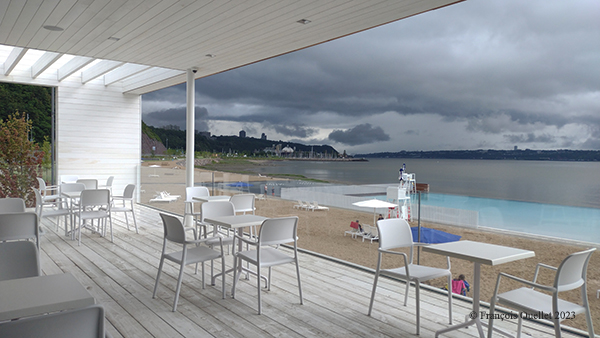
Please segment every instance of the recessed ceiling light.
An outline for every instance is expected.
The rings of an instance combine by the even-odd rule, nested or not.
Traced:
[[[60,27],[51,25],[44,25],[43,28],[47,30],[54,31],[63,31],[64,29]]]
[[[206,54],[205,56],[209,58],[213,58],[217,55],[213,54]]]
[[[301,24],[307,24],[311,22],[310,20],[306,19],[303,19],[296,21]]]
[[[108,38],[108,40],[117,41],[121,40],[119,39],[121,38],[114,37],[112,36]]]

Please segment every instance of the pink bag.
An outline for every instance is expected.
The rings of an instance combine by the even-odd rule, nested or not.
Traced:
[[[465,289],[464,281],[455,279],[456,280],[452,280],[452,292],[458,294],[462,294],[462,290]]]

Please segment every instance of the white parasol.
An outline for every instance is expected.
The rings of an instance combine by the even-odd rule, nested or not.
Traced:
[[[157,175],[156,172],[156,168],[162,167],[159,165],[151,165],[148,167],[153,168],[154,168],[154,174],[152,175],[148,175],[151,177],[159,177],[158,173]]]
[[[399,206],[396,204],[377,199],[371,199],[369,200],[361,201],[353,203],[352,204],[356,206],[369,208],[373,208],[374,214],[374,219],[373,226],[376,226],[376,209],[379,208],[394,208]]]

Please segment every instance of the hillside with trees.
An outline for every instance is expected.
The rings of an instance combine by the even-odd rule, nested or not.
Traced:
[[[249,137],[242,138],[237,136],[215,136],[207,137],[202,134],[195,133],[195,150],[198,152],[223,153],[235,153],[249,156],[256,155],[262,156],[267,154],[264,150],[268,148],[275,149],[278,145],[281,147],[289,147],[295,150],[296,155],[300,152],[307,157],[309,153],[338,157],[339,153],[332,147],[328,145],[308,145],[292,142],[268,140]],[[186,139],[186,132],[172,127],[160,128],[149,126],[143,123],[143,132],[153,139],[158,138],[168,149],[175,150],[185,151]]]

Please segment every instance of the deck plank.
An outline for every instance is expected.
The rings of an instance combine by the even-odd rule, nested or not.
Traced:
[[[257,315],[256,278],[240,279],[235,299],[231,299],[232,275],[226,275],[227,299],[221,299],[221,280],[217,278],[216,285],[210,285],[210,269],[208,263],[206,270],[207,286],[202,290],[201,273],[195,274],[193,266],[186,267],[177,312],[171,312],[178,268],[169,262],[165,263],[156,300],[152,296],[162,245],[163,228],[157,209],[139,205],[135,209],[140,234],[127,229],[123,214],[113,215],[114,243],[88,231],[83,231],[81,247],[64,235],[64,228],[57,229],[53,220],[43,219],[44,233],[41,240],[41,266],[44,274],[71,272],[106,309],[107,330],[114,337],[260,337],[382,337],[415,336],[415,301],[414,286],[410,290],[408,305],[403,307],[405,284],[382,277],[377,290],[372,317],[367,314],[374,274],[367,269],[359,269],[307,253],[299,254],[304,304],[300,306],[295,267],[291,264],[274,268],[271,291],[262,290],[263,314]],[[447,298],[445,294],[421,288],[421,337],[434,337],[435,331],[447,327]],[[471,304],[456,298],[453,302],[454,323],[461,322],[470,311]],[[553,337],[552,328],[524,322],[523,331],[537,337]],[[478,337],[474,327],[448,333],[445,337]],[[505,321],[497,324],[511,332],[516,329],[516,322]],[[233,263],[233,255],[226,255],[226,265],[229,269]],[[220,272],[220,264],[215,264],[215,271]],[[566,332],[565,337],[574,337]]]

